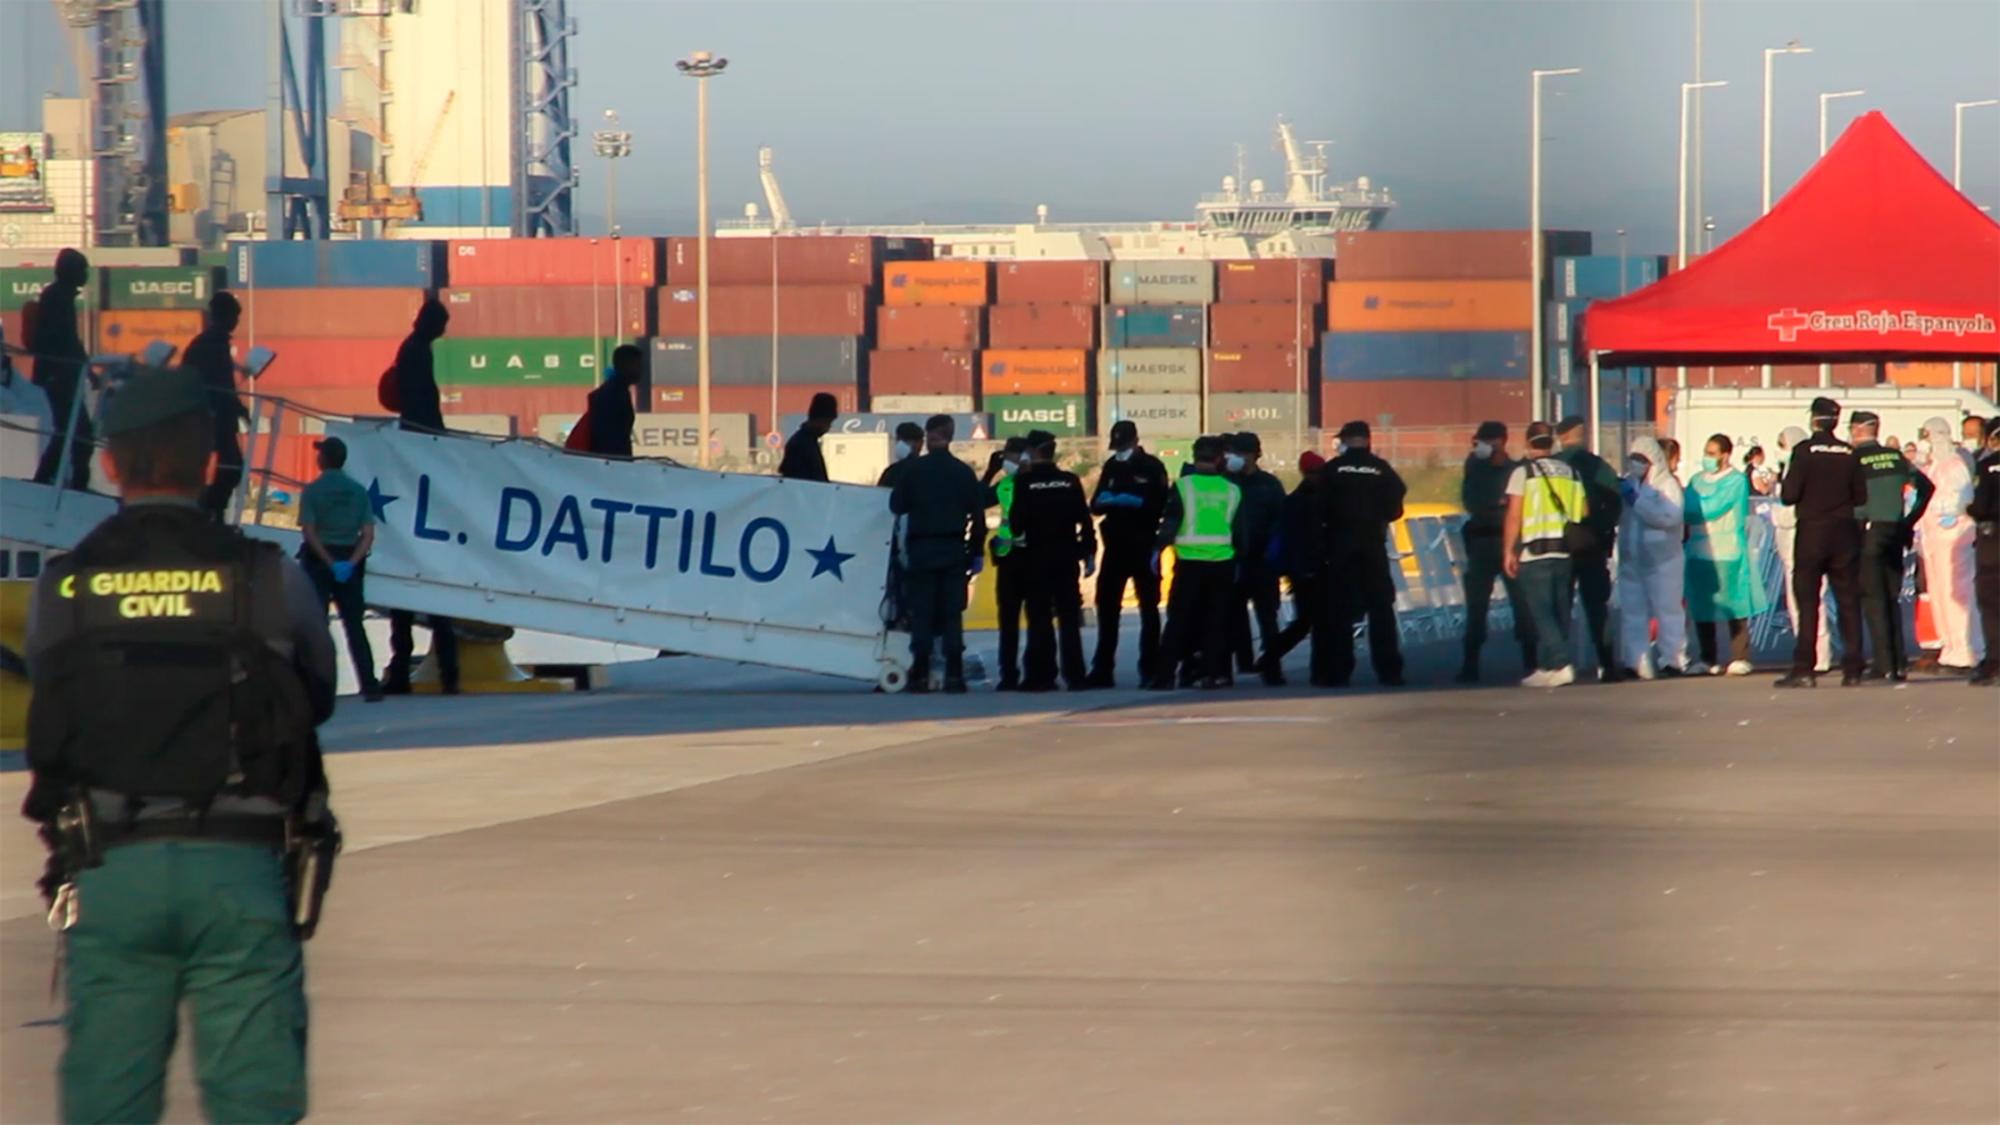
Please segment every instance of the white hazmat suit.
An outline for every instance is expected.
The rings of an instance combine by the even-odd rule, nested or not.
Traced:
[[[1918,548],[1926,580],[1931,617],[1941,643],[1940,664],[1962,668],[1976,665],[1985,656],[1983,639],[1974,621],[1975,526],[1965,512],[1974,491],[1973,466],[1969,457],[1955,445],[1953,427],[1943,418],[1933,418],[1924,423],[1924,435],[1929,445],[1929,458],[1923,469],[1937,490],[1918,525]]]
[[[1794,569],[1797,511],[1789,505],[1774,504],[1771,510],[1774,546],[1780,558],[1783,570],[1783,586],[1787,612],[1796,637],[1799,627],[1799,609],[1792,579]],[[1832,667],[1831,636],[1826,608],[1829,599],[1823,590],[1817,622],[1815,665],[1817,671],[1826,672]],[[1778,442],[1782,475],[1791,450],[1809,437],[1803,428],[1791,425],[1781,432]]]
[[[1667,467],[1665,452],[1653,437],[1638,437],[1631,442],[1630,453],[1645,458],[1649,465],[1642,473],[1629,458],[1621,485],[1625,500],[1618,541],[1619,660],[1648,679],[1657,667],[1685,670],[1687,662],[1683,543],[1683,488]],[[1658,620],[1657,662],[1651,661],[1651,621]]]

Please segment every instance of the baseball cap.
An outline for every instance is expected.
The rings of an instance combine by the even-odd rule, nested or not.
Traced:
[[[1114,423],[1109,432],[1108,437],[1109,443],[1115,447],[1121,447],[1126,444],[1136,442],[1138,438],[1138,429],[1135,423],[1129,419],[1123,419]]]
[[[165,369],[140,369],[131,375],[112,398],[101,422],[105,436],[113,436],[142,429],[193,413],[210,413],[208,391],[199,373],[190,368],[178,367]]]
[[[1337,437],[1342,440],[1353,438],[1368,439],[1371,435],[1369,424],[1361,420],[1353,420],[1344,424],[1339,431]]]
[[[1841,408],[1836,400],[1822,396],[1814,398],[1810,407],[1810,412],[1813,417],[1838,417]]]
[[[1563,417],[1555,426],[1555,434],[1564,435],[1584,427],[1585,421],[1581,416],[1575,415]]]

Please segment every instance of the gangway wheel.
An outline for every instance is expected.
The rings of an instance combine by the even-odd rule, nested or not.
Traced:
[[[886,664],[878,679],[878,687],[882,692],[891,694],[903,692],[907,686],[908,679],[906,670],[893,664]]]

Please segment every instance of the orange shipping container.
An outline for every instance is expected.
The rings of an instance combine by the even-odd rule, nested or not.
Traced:
[[[117,354],[137,354],[156,341],[163,341],[179,350],[204,328],[204,314],[198,310],[106,310],[96,313],[97,350]]]
[[[989,349],[980,354],[981,386],[983,394],[994,395],[1042,394],[1077,395],[1088,393],[1088,352],[1083,350],[1055,349]]]
[[[1535,305],[1531,286],[1523,281],[1334,281],[1327,288],[1327,327],[1335,332],[1406,331],[1524,331],[1532,328]]]
[[[1951,362],[1905,362],[1887,364],[1887,376],[1889,384],[1901,386],[1935,388],[1952,387],[1955,367]],[[1989,362],[1967,362],[1958,365],[1958,376],[1964,388],[1978,390],[1992,396],[1996,378],[1996,364]]]
[[[989,304],[990,282],[990,265],[979,261],[945,260],[941,261],[909,261],[886,263],[883,268],[883,304],[890,307],[929,305],[982,306]]]

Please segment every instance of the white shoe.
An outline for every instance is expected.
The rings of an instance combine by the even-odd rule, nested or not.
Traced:
[[[1541,688],[1551,686],[1549,679],[1553,674],[1552,672],[1538,670],[1531,673],[1521,681],[1521,686],[1529,688]]]
[[[1546,679],[1543,686],[1551,688],[1572,685],[1575,681],[1575,671],[1573,666],[1565,666],[1552,672],[1546,673]]]
[[[1742,677],[1751,675],[1754,669],[1750,661],[1738,660],[1729,664],[1727,668],[1727,675],[1734,677]]]
[[[1698,676],[1711,674],[1711,669],[1706,663],[1698,659],[1688,661],[1682,671],[1685,676]]]

